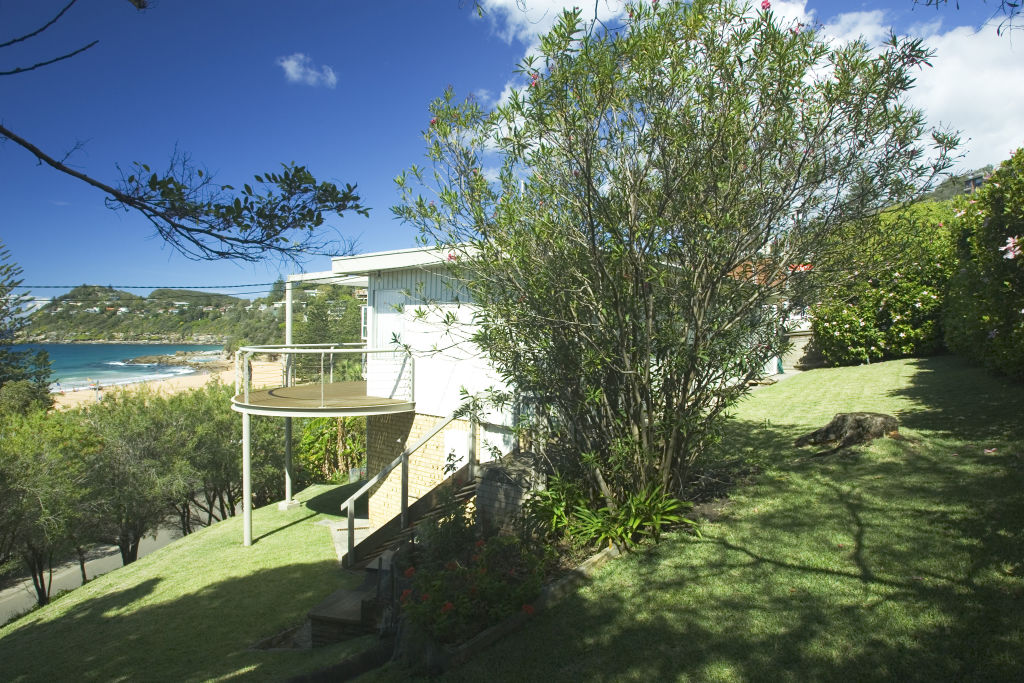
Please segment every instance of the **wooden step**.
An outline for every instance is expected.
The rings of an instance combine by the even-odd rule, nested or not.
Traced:
[[[367,573],[367,579],[359,588],[337,590],[312,609],[308,614],[311,626],[312,646],[318,647],[338,642],[353,637],[377,631],[376,610],[372,608],[376,601],[376,580]]]

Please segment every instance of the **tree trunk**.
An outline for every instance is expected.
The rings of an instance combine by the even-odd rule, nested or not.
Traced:
[[[86,570],[86,566],[85,547],[78,545],[80,546],[76,546],[76,553],[78,558],[82,581],[82,585],[86,584],[88,580]]]
[[[46,562],[44,557],[44,553],[30,546],[23,553],[23,558],[30,570],[33,586],[36,593],[38,606],[43,606],[49,603],[50,599],[49,587],[46,581]],[[52,569],[51,571],[51,583],[52,581]]]

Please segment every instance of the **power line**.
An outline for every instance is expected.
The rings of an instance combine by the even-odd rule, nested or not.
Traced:
[[[253,283],[234,285],[118,285],[18,285],[14,288],[21,289],[74,289],[80,287],[96,287],[102,289],[179,289],[186,290],[209,289],[235,289],[266,286],[272,286],[279,283],[283,284],[286,282],[282,279],[272,282]],[[293,287],[297,285],[314,284],[318,283],[325,284],[335,280],[345,279],[350,277],[349,275],[333,274],[318,278],[314,278],[293,283]]]
[[[276,282],[268,282],[266,283],[254,283],[238,285],[199,285],[177,286],[162,285],[158,286],[104,285],[19,285],[15,288],[22,289],[52,289],[61,288],[74,289],[80,287],[96,287],[102,289],[181,289],[185,290],[194,289],[228,289],[243,288],[261,286],[273,286]]]

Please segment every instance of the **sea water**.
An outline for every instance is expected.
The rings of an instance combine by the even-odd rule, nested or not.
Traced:
[[[185,366],[131,363],[132,359],[143,356],[162,355],[172,355],[178,351],[199,352],[213,360],[220,354],[222,347],[215,345],[105,343],[66,343],[62,344],[38,344],[14,345],[12,350],[44,350],[50,355],[52,376],[51,391],[70,391],[87,388],[98,384],[104,386],[125,384],[166,378],[195,373],[192,368]]]

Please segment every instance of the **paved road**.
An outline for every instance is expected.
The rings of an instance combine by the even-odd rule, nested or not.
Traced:
[[[26,612],[36,604],[36,594],[29,577],[13,585],[0,591],[0,626],[12,617]],[[101,574],[114,570],[122,566],[120,554],[116,546],[106,546],[91,553],[86,565],[86,571],[90,580]],[[55,596],[62,591],[76,588],[81,585],[81,574],[77,560],[54,569],[51,595]],[[147,537],[140,543],[139,558],[181,537],[180,529],[169,528],[160,530],[155,537]]]

